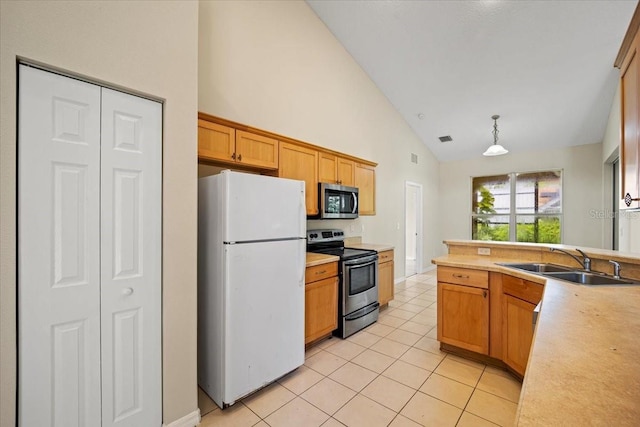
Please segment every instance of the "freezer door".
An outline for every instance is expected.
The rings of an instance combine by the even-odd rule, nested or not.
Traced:
[[[276,242],[265,242],[246,244],[224,245],[225,267],[224,365],[223,403],[230,404],[241,397],[264,386],[300,366],[304,363],[304,296],[305,240],[289,240]]]
[[[223,218],[223,242],[234,242],[290,238],[306,238],[306,223],[305,190],[303,181],[285,179],[228,171],[224,171],[219,175],[222,180],[221,190],[223,194],[223,209],[227,210]]]

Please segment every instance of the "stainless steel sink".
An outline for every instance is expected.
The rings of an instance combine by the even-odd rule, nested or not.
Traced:
[[[565,267],[553,264],[541,263],[499,263],[499,265],[517,269],[524,270],[530,272],[538,273],[555,272],[570,272],[574,270],[571,268]]]
[[[579,270],[553,264],[541,263],[500,263],[497,265],[518,269],[548,277],[580,284],[589,285],[640,285],[640,283],[625,279],[617,279],[604,273],[590,272]]]
[[[639,283],[624,279],[617,279],[613,277],[601,274],[578,271],[567,271],[563,272],[553,272],[543,273],[544,276],[586,285],[638,285]]]

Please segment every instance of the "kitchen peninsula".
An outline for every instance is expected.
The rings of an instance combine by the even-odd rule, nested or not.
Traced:
[[[546,425],[636,425],[640,416],[640,366],[638,359],[640,344],[636,333],[640,330],[640,286],[601,285],[597,286],[579,285],[513,269],[496,263],[522,261],[579,267],[575,260],[563,253],[550,251],[551,247],[574,252],[573,246],[518,243],[450,240],[444,242],[448,247],[448,254],[431,261],[440,268],[461,268],[470,271],[485,272],[490,278],[503,274],[544,286],[540,311],[526,367],[516,420],[517,426]],[[608,261],[612,260],[622,264],[622,276],[640,282],[640,255],[599,249],[581,248],[592,260],[592,270],[610,273],[612,268]],[[501,289],[498,295],[491,294],[494,289],[488,287],[490,310],[503,306]],[[493,345],[502,326],[491,323],[487,340]],[[507,350],[499,339],[491,357],[501,359]],[[505,317],[492,315],[486,322],[499,323]],[[444,287],[439,278],[438,288]],[[438,311],[442,309],[438,300]]]

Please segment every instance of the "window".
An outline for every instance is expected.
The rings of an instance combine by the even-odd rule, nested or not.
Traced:
[[[562,216],[561,171],[547,171],[545,172],[519,173],[473,178],[472,183],[472,239],[477,240],[509,241],[543,243],[561,243],[561,224]]]

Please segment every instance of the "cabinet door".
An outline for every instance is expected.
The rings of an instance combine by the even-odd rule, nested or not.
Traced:
[[[393,299],[394,293],[394,261],[390,261],[379,264],[379,275],[378,279],[379,283],[379,302],[381,305],[386,304]]]
[[[640,207],[640,169],[639,164],[640,148],[640,110],[639,106],[640,90],[640,71],[638,53],[638,42],[640,36],[637,36],[627,55],[629,59],[625,61],[626,65],[623,69],[621,76],[622,106],[621,171],[622,183],[621,181],[622,197],[626,201],[621,204],[621,208],[635,208]]]
[[[266,169],[278,169],[278,164],[279,153],[278,146],[278,140],[259,135],[243,131],[236,130],[236,154],[235,158],[236,162],[249,166],[254,166]]]
[[[354,186],[359,188],[359,215],[375,215],[375,169],[371,166],[355,163]]]
[[[503,297],[503,305],[502,309],[503,315],[503,361],[521,375],[524,375],[528,359],[533,337],[533,328],[532,324],[535,305],[506,294]]]
[[[323,152],[319,152],[318,157],[318,181],[326,183],[338,183],[338,177],[337,156],[327,153]]]
[[[219,160],[233,163],[235,150],[235,129],[225,126],[199,119],[198,122],[198,157],[211,160]]]
[[[489,305],[488,290],[479,288],[443,283],[439,282],[437,292],[438,315],[437,336],[439,341],[479,353],[488,354],[489,346]]]
[[[344,158],[338,157],[337,162],[337,169],[338,183],[342,185],[349,186],[354,186],[355,180],[355,162]]]
[[[338,296],[337,292],[338,288],[338,277],[330,278],[310,283],[305,286],[305,344],[313,341],[325,335],[330,333],[338,327]]]
[[[318,213],[318,180],[317,176],[318,152],[314,150],[293,144],[282,142],[280,144],[280,166],[278,172],[279,177],[301,180],[305,182],[305,191],[307,215],[314,215]]]

